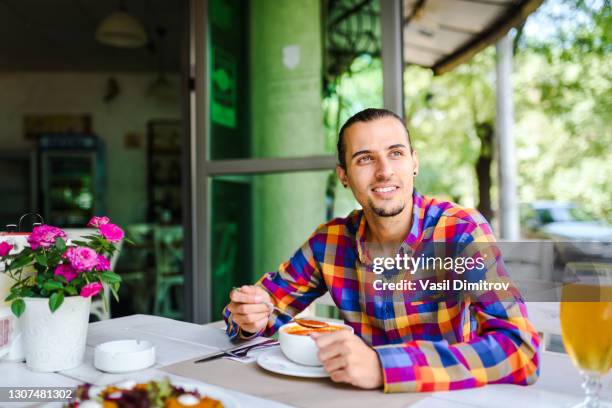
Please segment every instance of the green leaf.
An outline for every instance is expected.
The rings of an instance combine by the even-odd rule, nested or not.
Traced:
[[[110,289],[113,296],[117,302],[119,302],[118,289],[119,284],[117,283],[113,283],[115,284],[111,284]]]
[[[63,238],[59,237],[56,239],[55,246],[58,250],[62,252],[65,251],[66,247],[66,243]]]
[[[115,283],[120,282],[122,281],[121,277],[117,274],[113,272],[108,271],[102,273],[101,276],[102,281],[106,283]]]
[[[7,270],[12,270],[19,269],[32,262],[32,254],[28,254],[24,256],[19,256],[16,258],[14,260],[8,267]]]
[[[56,252],[52,252],[52,253],[48,255],[48,265],[56,265],[60,263],[61,259],[61,254],[60,254]]]
[[[23,299],[15,299],[11,304],[11,309],[15,316],[20,317],[23,313],[25,310],[26,305]]]
[[[45,254],[43,253],[36,253],[35,256],[36,262],[44,266],[47,266],[47,258]]]
[[[76,288],[71,285],[64,287],[64,291],[68,293],[70,295],[74,296],[78,294]]]
[[[52,313],[54,312],[60,307],[64,300],[64,296],[63,292],[55,292],[50,296],[49,301],[49,307]]]
[[[17,298],[19,295],[15,293],[11,293],[10,295],[5,298],[5,302],[10,302]]]
[[[48,281],[43,284],[43,288],[50,292],[56,290],[61,290],[63,287],[62,283],[55,281]]]

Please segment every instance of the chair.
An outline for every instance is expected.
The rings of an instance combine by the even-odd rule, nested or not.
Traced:
[[[183,261],[183,228],[179,225],[172,225],[170,226],[155,226],[153,235],[154,239],[156,282],[155,287],[154,314],[160,316],[177,319],[182,317],[182,311],[180,305],[176,308],[172,307],[171,291],[173,287],[182,287],[184,284]],[[182,297],[177,297],[177,303]]]
[[[154,287],[154,258],[153,225],[144,223],[138,223],[125,226],[126,237],[133,242],[125,247],[118,262],[117,273],[121,276],[123,284],[127,285],[127,288],[132,295],[130,298],[133,306],[132,313],[143,314],[150,314],[153,297],[149,288]]]

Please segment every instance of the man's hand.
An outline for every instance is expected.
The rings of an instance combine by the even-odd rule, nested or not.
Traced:
[[[270,308],[266,303],[271,303],[271,299],[269,295],[265,290],[258,286],[249,286],[245,285],[230,292],[230,298],[231,302],[228,306],[228,310],[232,313],[232,320],[239,325],[242,330],[249,333],[256,333],[265,328],[271,312]]]
[[[383,377],[382,370],[377,353],[354,334],[346,330],[341,330],[327,334],[319,333],[315,333],[311,335],[319,349],[318,356],[327,372],[331,374],[331,379],[335,382],[344,382],[360,388],[371,389],[377,388],[383,386]]]

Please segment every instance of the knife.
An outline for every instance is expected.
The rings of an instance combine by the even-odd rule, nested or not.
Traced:
[[[195,365],[196,364],[209,361],[226,356],[231,356],[236,353],[254,348],[265,345],[272,344],[272,343],[277,344],[277,340],[270,339],[263,342],[246,346],[238,347],[233,349],[220,351],[207,356],[201,359],[194,361]]]

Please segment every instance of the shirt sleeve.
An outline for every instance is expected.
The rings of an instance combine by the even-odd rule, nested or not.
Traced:
[[[320,265],[315,254],[315,249],[324,247],[325,235],[320,228],[303,244],[287,262],[282,263],[276,271],[267,273],[258,280],[256,284],[268,292],[275,306],[287,314],[282,314],[273,309],[266,328],[257,333],[244,333],[233,320],[227,306],[223,309],[223,316],[227,326],[226,331],[231,340],[249,338],[259,335],[271,336],[277,331],[279,327],[288,322],[294,316],[303,310],[314,300],[324,294],[327,289],[325,282],[322,277]]]
[[[464,341],[453,344],[443,341],[418,340],[397,345],[375,346],[383,371],[385,392],[393,392],[451,390],[476,387],[487,384],[504,383],[527,385],[534,383],[539,375],[539,336],[529,321],[525,304],[517,291],[511,289],[502,293],[491,291],[472,293],[463,300],[465,306],[469,311],[470,317],[467,323],[475,321],[476,327],[474,331],[468,326],[464,331]],[[461,252],[464,256],[487,255],[488,259],[483,268],[474,271],[474,276],[497,282],[509,281],[500,252],[497,247],[489,226],[486,221],[460,236]]]
[[[471,310],[478,323],[478,334],[473,338],[463,343],[451,344],[445,341],[415,341],[398,345],[380,346],[374,347],[379,357],[383,371],[385,392],[428,391],[461,389],[481,386],[486,384],[503,383],[526,385],[534,383],[539,376],[538,357],[539,337],[527,318],[525,305],[521,302],[500,302],[487,305],[479,304],[472,305]]]

